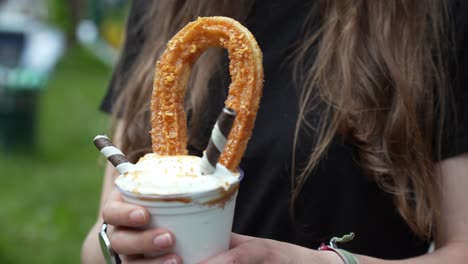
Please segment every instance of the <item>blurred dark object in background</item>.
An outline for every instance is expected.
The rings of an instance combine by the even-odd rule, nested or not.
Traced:
[[[106,64],[112,66],[117,59],[120,47],[124,37],[124,28],[129,2],[124,0],[0,0],[0,152],[10,152],[18,150],[31,151],[35,145],[38,110],[40,96],[53,72],[56,64],[67,49],[77,44],[87,47],[89,51]]]
[[[44,87],[55,66],[65,49],[65,40],[62,32],[45,23],[46,9],[45,2],[40,0],[2,0],[0,4],[0,151],[30,150],[34,145],[37,118],[36,114],[39,93]]]

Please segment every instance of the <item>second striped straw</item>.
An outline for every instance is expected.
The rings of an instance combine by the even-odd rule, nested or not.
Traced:
[[[201,171],[203,175],[208,175],[214,173],[216,169],[216,165],[218,162],[219,158],[225,147],[227,140],[229,134],[236,116],[236,112],[232,109],[225,107],[218,118],[211,135],[210,140],[201,160]]]

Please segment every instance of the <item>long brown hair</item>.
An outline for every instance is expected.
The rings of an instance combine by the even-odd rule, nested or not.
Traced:
[[[434,143],[434,131],[442,127],[446,86],[443,43],[446,37],[443,28],[446,8],[440,0],[321,0],[312,7],[320,10],[320,28],[312,32],[307,25],[304,39],[291,57],[295,66],[296,79],[301,89],[299,117],[297,121],[296,140],[300,128],[310,126],[304,118],[320,104],[321,120],[314,128],[318,133],[317,143],[301,173],[292,177],[292,204],[296,198],[308,176],[326,152],[333,138],[340,135],[350,137],[357,146],[360,164],[383,190],[394,194],[396,206],[410,227],[419,235],[431,235],[431,228],[438,210],[438,197],[437,182],[433,170],[433,157],[438,151],[439,144]],[[122,148],[127,153],[133,153],[136,160],[143,152],[149,152],[149,101],[154,65],[169,39],[184,25],[199,16],[222,15],[245,21],[253,1],[245,0],[240,1],[218,0],[178,1],[153,1],[145,15],[134,29],[143,28],[146,40],[128,79],[120,82],[123,89],[119,102],[126,131]],[[190,143],[195,146],[199,145],[194,127],[201,123],[205,114],[202,107],[212,73],[220,67],[221,56],[219,51],[213,51],[201,57],[194,69],[185,107],[191,115]],[[312,65],[307,65],[304,59],[309,57],[312,48],[316,49],[316,57]]]

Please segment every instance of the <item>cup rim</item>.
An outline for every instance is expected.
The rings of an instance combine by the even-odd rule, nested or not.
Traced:
[[[153,194],[139,194],[124,190],[114,183],[115,187],[118,189],[120,193],[130,198],[137,199],[159,199],[163,200],[172,199],[176,200],[179,199],[185,199],[183,198],[197,200],[205,197],[218,194],[220,192],[225,191],[225,189],[221,187],[214,189],[204,191],[189,193],[183,193],[163,195]],[[241,168],[237,168],[239,175],[237,179],[231,186],[236,186],[241,182],[244,177],[244,172]]]

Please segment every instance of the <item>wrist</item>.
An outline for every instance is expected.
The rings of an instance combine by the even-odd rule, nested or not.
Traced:
[[[105,264],[103,256],[100,247],[98,236],[96,235],[101,227],[101,223],[96,223],[90,230],[87,235],[82,245],[81,252],[81,263],[85,264],[96,263],[96,264],[100,263]]]
[[[317,256],[321,259],[321,262],[319,263],[334,264],[340,264],[344,263],[342,259],[339,255],[332,251],[315,251],[317,252]]]
[[[318,249],[320,251],[330,251],[334,253],[338,256],[339,256],[343,264],[359,264],[359,262],[355,256],[351,253],[345,250],[338,248],[337,243],[345,243],[350,241],[354,239],[354,235],[355,236],[353,232],[350,233],[341,237],[334,237],[330,240],[329,245],[327,245],[323,243],[322,244]]]

